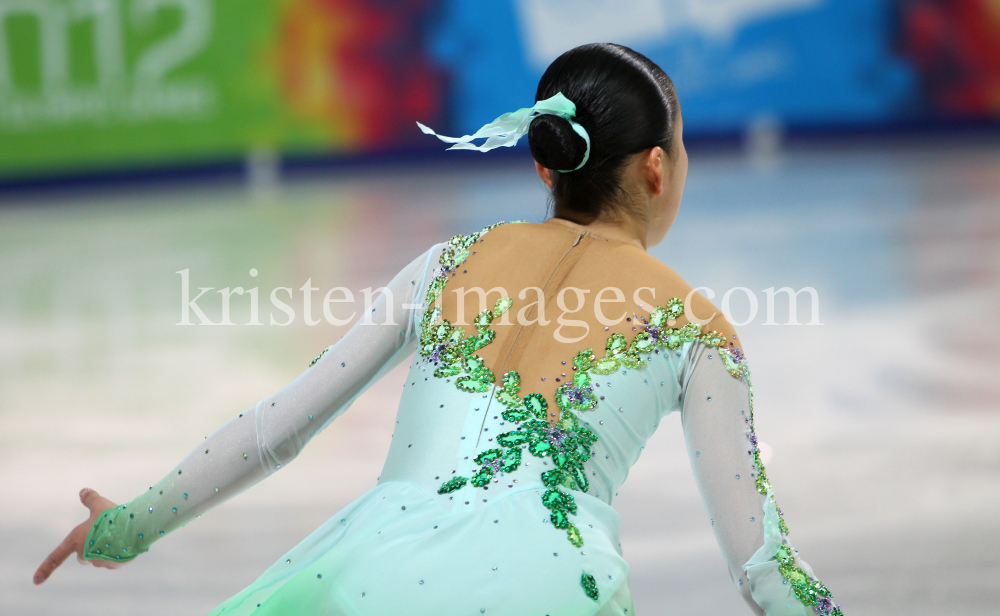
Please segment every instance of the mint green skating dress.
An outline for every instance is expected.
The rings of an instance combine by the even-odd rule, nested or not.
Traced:
[[[664,415],[680,411],[691,464],[734,584],[754,613],[770,616],[842,615],[825,588],[786,540],[787,529],[763,469],[754,432],[750,375],[743,353],[726,336],[691,323],[672,327],[685,310],[683,299],[664,299],[616,332],[608,330],[603,348],[576,348],[561,362],[564,373],[553,397],[540,395],[514,369],[496,375],[479,356],[494,342],[496,323],[517,309],[518,297],[496,299],[465,328],[443,321],[438,300],[477,250],[489,254],[491,230],[519,227],[541,233],[551,254],[604,250],[597,240],[553,225],[523,223],[492,227],[433,246],[403,269],[374,302],[370,318],[361,321],[289,385],[226,423],[145,494],[98,516],[85,544],[85,558],[125,561],[149,549],[151,543],[288,464],[308,442],[384,374],[413,355],[391,446],[377,486],[336,514],[239,593],[219,605],[211,615],[290,616],[623,616],[635,614],[618,537],[620,518],[610,503]],[[572,260],[565,257],[530,267],[569,270]],[[556,284],[550,276],[538,286]]]

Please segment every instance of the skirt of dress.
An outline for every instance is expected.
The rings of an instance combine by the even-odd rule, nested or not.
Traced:
[[[330,616],[630,616],[634,614],[628,583],[629,568],[621,556],[617,539],[620,520],[612,508],[598,500],[581,494],[577,499],[579,511],[575,519],[586,543],[577,549],[548,521],[550,512],[542,506],[536,487],[516,489],[486,505],[442,507],[439,496],[431,495],[408,483],[387,481],[344,508],[276,562],[251,585],[216,608],[210,616],[232,615],[279,616],[297,615]],[[588,597],[580,584],[583,572],[594,576],[600,593],[597,601]]]

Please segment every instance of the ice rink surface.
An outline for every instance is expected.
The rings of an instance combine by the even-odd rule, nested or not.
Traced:
[[[279,186],[198,186],[6,197],[0,206],[0,495],[0,614],[63,616],[200,615],[241,589],[326,519],[375,484],[389,440],[404,373],[400,368],[370,390],[284,470],[170,536],[122,570],[110,572],[68,562],[41,588],[30,584],[35,567],[85,513],[75,494],[86,485],[121,503],[143,492],[219,425],[289,382],[344,331],[327,324],[306,326],[298,290],[295,322],[285,328],[267,322],[287,318],[266,299],[275,287],[377,287],[431,244],[500,220],[544,220],[547,197],[528,163],[387,167],[291,181]],[[754,376],[757,434],[772,450],[767,470],[798,548],[850,616],[996,616],[1000,597],[1000,146],[924,144],[800,148],[762,159],[731,153],[694,153],[682,210],[666,242],[650,251],[697,287],[711,288],[718,306],[729,288],[733,319],[747,322],[755,297],[758,315],[739,329]],[[639,616],[748,614],[731,584],[691,476],[676,414],[662,423],[614,504],[623,517],[622,542]],[[191,288],[259,287],[261,326],[249,326],[248,296],[232,296],[232,325],[181,325],[181,270],[187,269]],[[800,294],[796,326],[779,299],[773,325],[766,325],[766,288],[816,289],[820,324],[814,324],[807,294]],[[199,304],[213,323],[221,319],[220,295],[212,289]]]

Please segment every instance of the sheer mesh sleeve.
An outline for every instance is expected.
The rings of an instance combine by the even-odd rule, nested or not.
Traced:
[[[808,564],[801,559],[786,538],[788,530],[777,506],[761,460],[753,424],[752,389],[749,371],[740,349],[721,348],[695,343],[690,347],[682,374],[682,423],[692,468],[715,534],[734,582],[754,613],[769,616],[843,616],[839,607],[833,604],[830,593],[815,577]]]
[[[342,339],[324,351],[298,378],[281,390],[230,420],[195,448],[157,484],[131,502],[101,513],[88,535],[84,548],[84,558],[126,561],[148,550],[154,541],[263,479],[294,459],[310,439],[344,411],[365,390],[415,350],[421,302],[444,244],[437,244],[400,271]]]

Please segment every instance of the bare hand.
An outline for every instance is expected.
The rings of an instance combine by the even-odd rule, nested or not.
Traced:
[[[110,508],[116,507],[116,504],[101,496],[95,491],[85,487],[80,493],[80,500],[90,511],[88,520],[74,528],[60,544],[43,562],[34,575],[33,580],[35,585],[41,584],[67,559],[69,555],[75,552],[78,560],[81,564],[91,564],[96,567],[114,569],[120,567],[126,563],[101,560],[87,560],[83,558],[83,551],[85,540],[97,517],[104,511]]]

